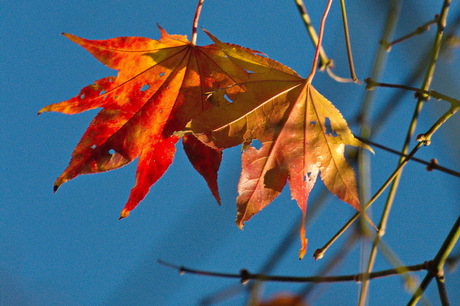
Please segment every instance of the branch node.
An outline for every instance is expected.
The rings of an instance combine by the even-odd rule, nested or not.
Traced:
[[[323,258],[324,256],[324,250],[322,249],[318,249],[314,252],[313,256],[315,260],[318,260]]]
[[[379,43],[385,50],[386,52],[390,52],[391,51],[391,47],[392,47],[391,43],[390,43],[385,40],[380,40]]]
[[[240,278],[241,276],[240,283],[243,285],[247,285],[250,279],[250,275],[249,271],[245,269],[241,269],[240,272]]]
[[[439,164],[437,159],[436,158],[432,158],[434,159],[431,159],[429,164],[427,165],[426,170],[428,171],[432,171],[437,168]]]
[[[370,78],[366,78],[364,81],[366,84],[366,90],[373,91],[375,88],[377,84],[377,83]]]
[[[429,99],[429,95],[427,95],[427,94],[423,92],[418,92],[418,91],[414,93],[414,98],[418,100],[425,101],[427,101]]]
[[[422,143],[425,146],[427,146],[431,144],[431,140],[430,137],[424,134],[419,134],[416,138],[417,141]]]

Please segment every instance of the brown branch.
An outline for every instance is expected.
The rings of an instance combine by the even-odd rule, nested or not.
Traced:
[[[425,160],[418,158],[412,156],[410,159],[416,162],[426,165],[427,172],[428,171],[436,170],[458,177],[460,177],[460,172],[439,165],[437,159],[433,158],[429,162]],[[403,157],[407,157],[408,155],[396,150],[390,148],[372,141],[363,138],[358,136],[354,137],[367,144],[381,149],[399,156]]]
[[[411,272],[426,270],[431,266],[431,262],[423,262],[425,263],[415,265],[402,267],[374,272],[368,274],[364,273],[360,273],[351,275],[333,276],[316,276],[304,277],[282,276],[273,276],[262,274],[253,274],[244,268],[237,274],[216,272],[193,269],[182,266],[178,266],[158,259],[159,264],[163,265],[176,270],[182,275],[187,273],[191,274],[215,277],[239,279],[243,285],[247,284],[250,280],[280,282],[303,283],[311,282],[316,283],[343,282],[360,282],[363,278],[368,279],[372,279],[396,275]]]

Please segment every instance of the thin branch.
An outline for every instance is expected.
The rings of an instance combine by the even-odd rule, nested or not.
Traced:
[[[437,23],[438,21],[438,16],[435,16],[435,19],[432,20],[415,29],[414,31],[391,42],[382,41],[382,44],[386,46],[388,52],[389,51],[390,51],[392,46],[393,46],[397,44],[414,36],[419,35],[429,30],[430,26]]]
[[[433,261],[430,264],[430,269],[418,288],[409,302],[408,305],[416,305],[433,278],[436,277],[443,276],[443,268],[445,264],[447,258],[457,242],[460,237],[460,216],[455,223],[435,257]]]
[[[329,262],[322,267],[316,275],[326,275],[330,273],[335,267],[342,263],[354,245],[359,238],[359,234],[356,230],[352,235],[351,234],[345,242],[344,242],[342,247],[336,252],[332,258],[330,258]],[[307,299],[314,289],[318,287],[313,283],[308,283],[296,294],[306,299]]]
[[[286,235],[284,235],[285,238],[278,244],[271,253],[273,254],[266,259],[260,270],[260,273],[267,274],[271,272],[276,266],[280,260],[290,249],[292,245],[297,239],[298,230],[301,223],[302,216],[300,216],[298,221],[293,223],[293,225]],[[257,289],[258,283],[254,282],[248,286],[243,288],[236,283],[202,299],[200,304],[205,305],[212,305],[240,293],[242,290],[251,291]],[[316,216],[322,206],[331,195],[329,191],[324,186],[321,191],[315,197],[311,199],[311,205],[308,212],[306,222],[308,225],[312,219]]]
[[[399,84],[395,84],[376,82],[369,78],[368,77],[365,81],[367,85],[367,90],[373,90],[376,86],[383,87],[403,89],[404,90],[417,92],[416,93],[417,96],[421,96],[423,95],[427,97],[431,97],[438,100],[443,100],[448,102],[454,105],[460,106],[460,100],[454,98],[443,94],[434,90],[426,90],[409,86]]]
[[[327,67],[326,70],[327,74],[334,80],[341,83],[355,83],[359,85],[363,84],[362,83],[360,80],[356,79],[356,80],[349,78],[344,78],[337,75],[332,71],[331,67]]]
[[[426,165],[427,171],[437,170],[460,178],[460,172],[441,166],[435,158],[431,159],[429,162],[422,159],[416,157],[412,157],[411,160]],[[376,147],[396,155],[403,157],[407,157],[408,155],[401,152],[380,144],[367,139],[364,139],[358,136],[355,136],[358,140],[371,146]]]
[[[350,39],[348,27],[347,13],[346,12],[345,0],[340,0],[341,7],[342,13],[342,18],[344,30],[345,39],[347,51],[348,60],[351,78],[354,82],[358,82],[358,79],[355,72],[353,58]]]
[[[200,16],[204,0],[198,0],[198,4],[197,5],[193,22],[192,31],[191,43],[192,45],[196,45],[197,37],[197,33],[198,23]]]
[[[370,156],[361,149],[357,157],[358,162],[359,192],[361,204],[366,202],[370,197],[371,187],[372,182],[370,172]],[[374,98],[374,92],[370,91],[366,91],[358,118],[361,124],[360,131],[361,136],[366,139],[371,137],[372,130],[369,119]],[[402,5],[400,0],[393,0],[389,2],[387,15],[382,40],[390,40],[394,32],[400,16],[401,7]],[[383,73],[386,61],[387,53],[384,47],[380,45],[377,51],[372,69],[371,76],[376,79]],[[360,228],[365,232],[366,228],[363,219]],[[319,256],[323,256],[325,249],[321,250],[317,250]],[[371,198],[372,202],[368,202],[368,204],[373,202],[379,195],[377,197]],[[334,239],[338,239],[333,237],[328,243],[332,243]],[[383,192],[385,187],[379,190]],[[341,229],[344,230],[346,225]],[[367,286],[365,282],[363,286]],[[360,216],[358,214],[354,216]]]
[[[437,285],[441,303],[443,304],[441,305],[450,305],[448,298],[447,291],[445,285],[445,277],[443,273],[442,275],[438,275],[435,277]]]
[[[333,0],[328,0],[326,7],[321,20],[319,36],[313,61],[311,71],[309,75],[306,80],[307,83],[311,83],[315,75],[318,61],[320,50],[322,43],[324,32],[325,26],[325,22],[331,6]]]
[[[198,275],[215,277],[239,279],[241,284],[245,285],[248,281],[253,280],[264,281],[279,282],[302,283],[306,283],[310,282],[317,283],[344,282],[360,282],[364,275],[363,273],[350,275],[334,276],[316,276],[304,277],[282,276],[273,276],[262,274],[253,274],[243,268],[238,274],[207,271],[194,269],[183,266],[179,266],[166,262],[162,260],[158,260],[158,263],[178,271],[182,275],[186,274],[186,273]],[[430,265],[430,262],[426,262],[419,264],[410,266],[402,267],[374,272],[367,275],[367,279],[373,279],[402,274],[403,273],[427,270]]]
[[[377,254],[379,244],[386,231],[389,217],[402,174],[402,171],[398,171],[395,176],[390,189],[383,211],[378,228],[380,228],[374,240],[368,262],[366,273],[370,273],[373,268]],[[450,4],[450,0],[445,0],[442,6],[440,15],[437,19],[438,23],[437,31],[433,42],[431,56],[428,67],[421,89],[426,91],[430,88],[442,44],[442,39]],[[411,140],[415,132],[417,125],[419,116],[423,106],[423,102],[427,100],[428,96],[421,94],[418,98],[410,124],[407,132],[402,151],[404,153],[408,152]],[[432,127],[428,132],[417,137],[418,143],[416,149],[420,148],[420,144],[428,145],[432,134],[451,116],[459,109],[454,110],[452,106]],[[368,293],[369,281],[364,281],[361,290],[359,300],[359,305],[364,305]],[[398,163],[397,169],[402,162],[408,159],[401,157]],[[410,152],[414,152],[415,149]]]
[[[426,133],[420,134],[417,138],[418,143],[410,152],[407,156],[403,158],[394,171],[383,185],[379,189],[374,195],[365,205],[363,211],[369,208],[386,189],[393,181],[398,175],[409,161],[422,146],[430,144],[432,135],[450,118],[460,109],[460,107],[451,106],[451,108],[440,117]],[[319,259],[323,257],[328,248],[356,221],[361,214],[361,212],[357,212],[327,243],[321,248],[316,250],[314,254],[315,259]]]

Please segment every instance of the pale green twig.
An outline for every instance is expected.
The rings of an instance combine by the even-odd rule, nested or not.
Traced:
[[[373,243],[370,254],[366,271],[368,274],[372,271],[375,261],[377,255],[378,245],[381,239],[385,234],[390,213],[399,184],[402,172],[398,171],[392,183],[378,227],[379,229]],[[421,89],[426,92],[430,87],[431,83],[442,44],[442,37],[443,35],[450,4],[450,0],[445,0],[443,4],[439,18],[437,18],[438,24],[437,30],[432,49],[432,54],[424,80]],[[418,99],[406,137],[402,151],[404,154],[408,152],[411,140],[414,134],[417,125],[418,119],[420,113],[424,102],[428,96],[424,94],[420,94]],[[364,305],[368,293],[369,281],[364,281],[360,292],[359,305]],[[423,142],[427,145],[431,135],[427,132],[430,136],[428,136],[427,141],[422,140],[419,144]],[[402,163],[403,159],[401,156],[399,163]],[[442,123],[435,128],[437,129]]]

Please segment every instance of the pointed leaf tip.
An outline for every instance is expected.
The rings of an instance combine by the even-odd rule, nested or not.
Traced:
[[[302,241],[302,245],[301,248],[299,252],[299,260],[302,260],[304,257],[307,251],[308,239],[306,238]]]
[[[123,209],[120,215],[119,220],[123,219],[129,216],[130,212],[128,210],[124,209]]]
[[[56,193],[60,186],[58,185],[54,185],[53,188],[53,192]]]

